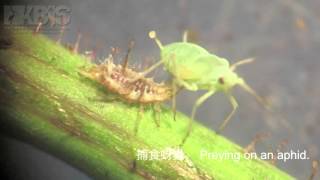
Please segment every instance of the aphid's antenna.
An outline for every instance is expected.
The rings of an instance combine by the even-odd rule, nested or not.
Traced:
[[[161,50],[162,48],[163,50],[163,46],[160,40],[158,39],[155,31],[151,31],[149,32],[149,36],[152,40],[153,38],[157,44]]]
[[[259,103],[260,104],[265,108],[267,112],[273,114],[275,113],[279,115],[278,118],[279,122],[286,128],[287,128],[291,133],[293,129],[290,123],[289,124],[286,118],[284,118],[282,114],[278,112],[276,112],[268,102],[257,94],[245,81],[243,81],[238,85],[240,86],[246,91],[250,94],[254,96]]]
[[[188,42],[188,30],[185,30],[183,33],[183,37],[182,38],[183,42]]]
[[[126,56],[125,57],[122,67],[122,73],[125,73],[128,63],[129,57],[129,55],[134,45],[134,41],[130,41]]]
[[[243,83],[238,84],[246,91],[255,97],[258,102],[264,107],[268,110],[271,110],[271,108],[269,104],[261,97],[244,81],[243,82]]]
[[[253,58],[246,58],[248,59],[241,60],[235,63],[230,66],[231,71],[233,71],[239,66],[245,64],[251,63],[255,61],[255,59]]]

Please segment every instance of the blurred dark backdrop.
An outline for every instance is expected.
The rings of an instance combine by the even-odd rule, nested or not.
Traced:
[[[164,44],[181,40],[182,32],[186,29],[190,30],[193,41],[206,48],[211,52],[228,59],[232,62],[250,57],[256,57],[255,63],[241,67],[237,71],[262,96],[268,100],[275,110],[275,113],[268,113],[249,95],[238,87],[233,90],[240,106],[237,112],[223,133],[227,137],[242,146],[249,144],[256,134],[263,132],[271,133],[271,137],[257,145],[258,152],[267,151],[271,148],[275,149],[282,140],[288,140],[288,144],[283,150],[307,150],[310,158],[315,159],[320,159],[319,149],[320,145],[320,113],[319,108],[320,102],[319,95],[320,89],[319,76],[320,61],[318,57],[320,48],[320,1],[314,0],[307,1],[289,0],[227,0],[223,1],[213,0],[199,0],[195,1],[185,0],[152,0],[99,0],[93,1],[75,0],[63,1],[55,0],[53,1],[10,1],[2,4],[35,5],[64,5],[71,8],[71,22],[68,26],[63,41],[65,43],[74,43],[79,32],[83,35],[79,50],[83,52],[97,49],[97,58],[101,59],[107,55],[111,46],[116,46],[125,51],[130,40],[135,41],[131,64],[142,64],[146,58],[155,60],[159,58],[159,49],[147,36],[148,31],[155,29]],[[20,179],[89,179],[87,176],[51,156],[25,144],[3,136],[0,140],[3,150],[1,164],[4,171]],[[209,128],[216,129],[231,109],[226,97],[221,94],[217,94],[206,102],[198,111],[197,119]],[[300,179],[305,179],[309,176],[311,169],[311,162],[307,160],[290,160],[286,162],[278,162],[277,166],[292,175]],[[202,92],[183,92],[178,95],[178,109],[186,114],[190,114],[193,103]],[[156,75],[158,79],[168,79],[167,75],[160,69]],[[57,33],[42,32],[53,38],[57,38]]]

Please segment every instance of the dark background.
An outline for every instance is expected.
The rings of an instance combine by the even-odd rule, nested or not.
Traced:
[[[211,52],[228,59],[233,63],[244,58],[255,57],[256,63],[240,67],[237,71],[259,94],[270,102],[275,112],[269,113],[256,102],[254,98],[239,88],[234,88],[234,94],[239,104],[239,109],[223,133],[227,137],[242,146],[249,144],[256,134],[263,132],[270,133],[271,137],[258,144],[257,148],[258,152],[273,150],[284,140],[288,140],[288,144],[283,150],[307,150],[310,159],[320,159],[319,149],[320,145],[320,121],[319,100],[320,85],[319,80],[320,74],[319,70],[320,66],[319,54],[320,46],[320,1],[314,0],[305,1],[291,0],[226,0],[222,1],[214,0],[199,0],[195,1],[187,0],[98,0],[89,2],[82,0],[56,1],[10,1],[2,4],[35,5],[65,5],[71,8],[71,24],[67,26],[67,30],[63,40],[64,43],[75,43],[78,31],[84,35],[80,47],[81,52],[96,49],[100,59],[107,56],[111,46],[121,47],[123,54],[130,40],[135,40],[135,45],[132,55],[131,65],[143,63],[145,58],[159,59],[159,50],[153,41],[148,38],[147,33],[151,30],[156,30],[161,41],[165,44],[176,41],[181,41],[182,32],[188,28],[192,33],[192,40],[204,47]],[[4,174],[16,179],[89,179],[87,176],[57,159],[28,145],[10,138],[3,136],[0,140],[2,147],[1,164]],[[198,111],[197,118],[201,123],[212,129],[216,129],[231,109],[229,102],[223,94],[217,94],[206,102]],[[292,175],[300,179],[305,179],[309,176],[311,169],[311,162],[307,160],[291,160],[284,162],[278,161],[277,166]],[[196,98],[204,92],[188,92],[184,91],[178,95],[178,109],[188,115]],[[158,79],[168,79],[167,74],[159,69],[156,75]],[[57,33],[42,32],[56,40]]]

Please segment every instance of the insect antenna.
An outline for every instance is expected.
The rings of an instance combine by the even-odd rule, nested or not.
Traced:
[[[266,101],[264,100],[263,99],[263,98],[258,95],[245,81],[241,81],[243,82],[239,84],[242,88],[250,94],[254,96],[260,104],[265,107],[265,108],[269,110],[270,108]],[[239,61],[235,63],[230,66],[231,71],[234,71],[237,67],[241,65],[250,63],[254,62],[255,59],[253,58],[246,58],[248,59],[244,59]]]
[[[271,108],[269,104],[261,97],[257,94],[255,90],[250,87],[244,80],[243,83],[239,84],[242,88],[250,94],[254,96],[259,103],[268,110],[271,110]]]
[[[134,41],[130,41],[128,49],[123,63],[122,68],[122,73],[124,74],[126,70],[128,64],[129,56],[130,53],[134,45]]]
[[[151,31],[149,32],[149,36],[152,40],[153,38],[157,44],[161,50],[162,48],[163,50],[163,46],[160,40],[158,39],[155,31]]]
[[[245,64],[251,63],[255,61],[255,59],[253,58],[246,58],[248,59],[241,60],[235,63],[230,66],[230,68],[233,72],[238,66]]]

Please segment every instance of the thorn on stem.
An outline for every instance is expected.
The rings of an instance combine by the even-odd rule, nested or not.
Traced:
[[[76,41],[73,49],[73,53],[77,54],[79,51],[79,47],[82,36],[83,35],[79,32],[77,36],[77,40]]]
[[[312,167],[311,174],[309,178],[309,180],[313,180],[317,173],[318,173],[319,167],[319,161],[317,160],[313,160],[312,163]]]
[[[65,29],[65,21],[66,17],[64,16],[61,17],[61,22],[62,24],[58,38],[56,42],[58,44],[60,44],[62,40]]]
[[[33,34],[35,35],[39,33],[43,23],[42,22],[41,20],[40,20]]]

